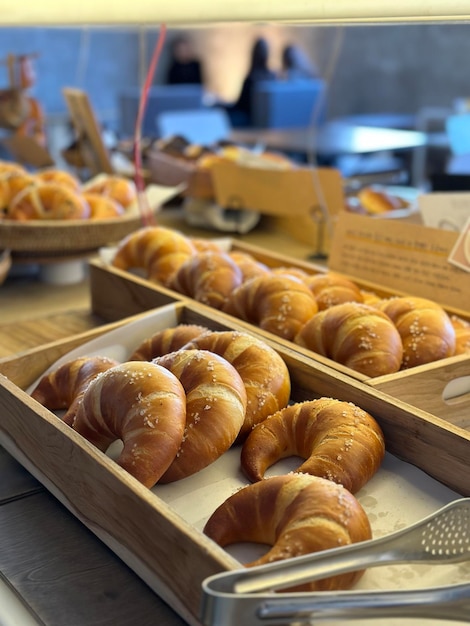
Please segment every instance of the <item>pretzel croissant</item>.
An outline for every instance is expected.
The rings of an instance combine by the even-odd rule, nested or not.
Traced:
[[[327,272],[324,274],[319,274],[309,275],[303,279],[305,283],[310,289],[314,295],[318,305],[319,310],[323,310],[332,306],[346,302],[363,302],[363,297],[361,291],[355,283],[344,276],[334,272]]]
[[[178,324],[177,326],[160,330],[155,333],[150,337],[144,340],[134,351],[128,359],[130,361],[137,360],[146,361],[150,361],[155,358],[177,350],[181,348],[191,340],[209,330],[201,325],[191,324]]]
[[[54,410],[67,409],[62,419],[66,424],[72,425],[78,406],[90,382],[99,374],[117,365],[118,361],[102,356],[89,357],[85,356],[67,362],[42,377],[30,395],[48,409]]]
[[[153,363],[133,361],[121,364],[108,370],[94,379],[87,388],[79,405],[73,425],[74,429],[104,453],[115,440],[122,440],[123,448],[116,462],[145,486],[152,487],[169,467],[176,455],[182,440],[186,422],[186,395],[183,387],[175,375],[166,369]]]
[[[206,251],[197,253],[185,261],[174,274],[168,283],[168,287],[178,292],[193,298],[202,303],[217,309],[221,309],[230,293],[242,283],[242,272],[230,256],[222,252]]]
[[[356,302],[350,302],[336,305],[317,313],[306,323],[294,339],[295,343],[333,360],[365,375],[373,377],[396,372],[400,369],[403,353],[402,340],[394,324],[386,314],[372,306]]]
[[[199,471],[214,461],[230,448],[237,436],[244,421],[246,406],[246,391],[242,380],[233,366],[220,356],[204,350],[180,350],[155,359],[154,363],[169,370],[181,383],[186,394],[186,423],[183,438],[175,458],[160,480],[162,484],[184,478]]]
[[[449,317],[442,307],[433,301],[423,298],[407,296],[408,297],[395,297],[379,302],[376,306],[388,316],[394,323],[401,337],[403,344],[403,368],[408,368],[442,359],[453,355],[455,350],[455,331]]]
[[[161,227],[143,227],[124,238],[119,245],[112,262],[115,267],[125,270],[133,268],[144,269],[149,279],[166,285],[178,268],[191,256],[195,253],[195,248],[187,237],[172,229]]]
[[[294,277],[280,274],[270,273],[265,275],[258,276],[243,283],[231,294],[222,310],[242,320],[250,322],[269,332],[286,339],[293,339],[300,329],[317,311],[318,307],[314,297],[309,289],[301,280]]]
[[[465,354],[470,353],[470,323],[462,318],[455,315],[452,315],[450,319],[455,332],[456,343],[455,350],[455,355],[461,354]]]
[[[343,485],[348,491],[355,493],[364,486],[378,470],[384,457],[385,449],[383,434],[378,424],[368,413],[351,403],[329,398],[321,398],[314,400],[295,404],[287,407],[269,417],[253,429],[244,443],[241,454],[241,465],[244,472],[251,481],[263,480],[266,469],[283,458],[296,455],[306,460],[294,471],[319,476]]]
[[[353,495],[340,485],[325,479],[304,474],[289,474],[265,479],[243,488],[232,495],[216,509],[205,525],[204,533],[223,547],[238,542],[252,542],[272,546],[264,556],[248,564],[247,567],[268,563],[370,539],[371,529],[366,513]],[[299,586],[294,590],[327,590],[348,589],[360,578],[363,572],[351,572]]]
[[[236,369],[244,383],[247,395],[247,404],[244,422],[240,430],[238,439],[242,440],[251,430],[254,425],[263,420],[269,415],[286,406],[289,400],[291,387],[289,371],[285,363],[275,350],[260,340],[247,333],[235,331],[210,331],[194,339],[183,348],[206,350],[219,355],[225,359]]]

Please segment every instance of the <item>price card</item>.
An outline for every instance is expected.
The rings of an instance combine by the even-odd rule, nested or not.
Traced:
[[[470,216],[470,193],[464,193],[451,192],[447,193],[438,193],[424,194],[418,197],[418,207],[421,214],[424,225],[429,227],[460,232],[463,228],[467,220]]]
[[[451,252],[449,256],[449,262],[470,273],[470,217],[466,222]]]

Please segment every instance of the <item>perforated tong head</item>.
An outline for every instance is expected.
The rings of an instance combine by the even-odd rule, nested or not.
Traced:
[[[275,592],[308,582],[344,573],[388,564],[409,563],[448,564],[470,560],[470,498],[463,498],[449,504],[413,525],[384,537],[255,567],[226,572],[209,577],[203,582],[202,623],[206,626],[279,626],[315,623],[321,620],[371,619],[395,617],[430,619],[442,619],[466,622],[470,619],[470,582],[420,590],[304,592]]]

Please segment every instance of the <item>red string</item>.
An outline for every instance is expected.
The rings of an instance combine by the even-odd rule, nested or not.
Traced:
[[[160,58],[165,40],[166,32],[166,25],[162,23],[153,53],[151,61],[141,93],[136,123],[134,139],[134,163],[135,173],[134,178],[137,190],[139,210],[141,214],[143,225],[150,225],[155,221],[145,193],[145,183],[142,171],[142,157],[141,153],[142,131],[142,126],[150,89],[158,62]]]

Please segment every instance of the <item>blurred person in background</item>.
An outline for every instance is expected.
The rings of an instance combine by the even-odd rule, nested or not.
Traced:
[[[287,80],[298,79],[311,79],[320,77],[318,71],[314,64],[312,63],[303,49],[297,45],[293,44],[287,44],[282,51],[282,77]]]
[[[196,57],[193,48],[192,43],[188,37],[184,35],[179,35],[171,42],[171,57],[166,80],[167,84],[173,85],[178,84],[201,84],[203,81],[201,65],[200,61]]]
[[[258,38],[254,43],[251,52],[251,56],[249,69],[243,81],[239,97],[235,103],[227,108],[233,126],[252,126],[252,94],[254,85],[259,81],[274,80],[278,79],[276,73],[269,68],[269,44],[265,38]]]

